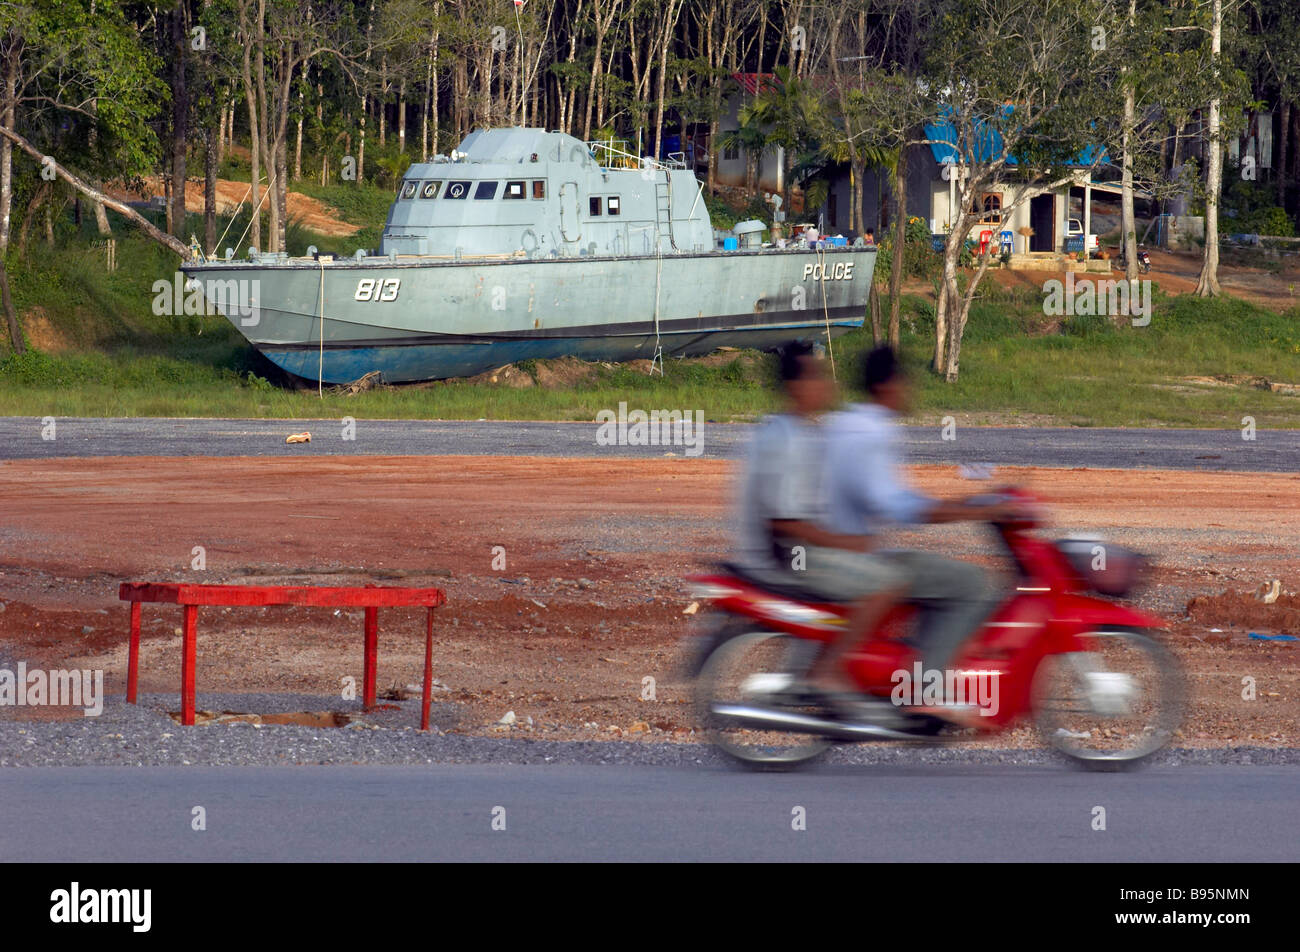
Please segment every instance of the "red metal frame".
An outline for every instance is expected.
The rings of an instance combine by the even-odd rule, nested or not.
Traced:
[[[120,585],[119,598],[130,603],[130,637],[128,657],[127,701],[137,703],[139,649],[141,623],[141,604],[145,602],[177,604],[183,607],[181,692],[182,724],[192,726],[195,721],[195,674],[198,606],[223,606],[256,607],[287,605],[322,607],[363,607],[365,611],[363,655],[363,707],[368,710],[376,705],[378,609],[382,607],[423,607],[427,608],[424,681],[421,714],[421,730],[427,730],[431,707],[433,619],[434,609],[446,603],[445,593],[439,588],[409,588],[385,586],[344,587],[257,586],[131,582]]]

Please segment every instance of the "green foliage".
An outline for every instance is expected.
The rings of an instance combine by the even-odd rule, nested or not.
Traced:
[[[1294,224],[1285,209],[1275,205],[1276,192],[1273,185],[1233,178],[1225,188],[1221,200],[1220,229],[1228,233],[1250,233],[1280,237],[1292,237],[1294,233]]]

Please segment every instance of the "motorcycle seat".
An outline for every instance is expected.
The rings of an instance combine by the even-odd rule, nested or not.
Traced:
[[[771,594],[795,601],[816,604],[833,604],[837,601],[812,593],[795,583],[775,583],[765,578],[757,576],[748,571],[744,567],[733,562],[725,561],[717,564],[717,570],[722,574],[728,575]]]

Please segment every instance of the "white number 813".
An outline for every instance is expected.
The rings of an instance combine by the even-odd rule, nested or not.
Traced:
[[[378,279],[366,278],[359,281],[354,297],[359,301],[392,301],[397,299],[400,286],[400,279],[393,278],[385,279]]]

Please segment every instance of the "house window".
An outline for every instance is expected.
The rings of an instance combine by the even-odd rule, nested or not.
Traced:
[[[1001,224],[1002,219],[1002,193],[985,193],[981,199],[979,209],[981,223]]]
[[[506,190],[504,195],[504,199],[509,200],[521,200],[525,198],[525,181],[508,181],[506,184]]]
[[[739,159],[739,148],[737,144],[733,142],[728,144],[724,149],[723,156],[724,160],[732,161]]]
[[[598,196],[593,196],[589,198],[589,214],[593,217],[597,217],[601,215],[601,198]]]
[[[444,199],[459,200],[465,199],[468,195],[471,182],[465,181],[450,181],[444,193]]]
[[[478,183],[474,196],[475,200],[490,200],[495,198],[498,186],[498,183],[494,181],[486,181]]]
[[[441,183],[439,180],[432,180],[424,183],[421,189],[420,196],[424,199],[434,199],[438,195]]]
[[[607,198],[606,206],[608,215],[613,216],[618,216],[621,211],[621,202],[619,196],[611,196]]]
[[[417,191],[418,183],[414,181],[404,181],[401,188],[400,195],[400,199],[411,199],[415,197]]]
[[[532,180],[532,198],[536,200],[545,199],[546,195],[546,185],[545,180]]]

